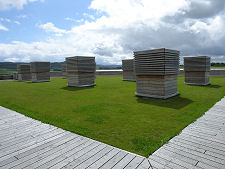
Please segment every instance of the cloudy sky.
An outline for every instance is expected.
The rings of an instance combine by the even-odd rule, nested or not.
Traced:
[[[84,56],[96,56],[96,60],[98,64],[121,64],[121,59],[133,58],[133,51],[158,48],[164,48],[175,49],[181,51],[181,56],[188,56],[207,55],[212,57],[212,61],[225,62],[225,0],[63,0],[0,0],[0,61],[24,62],[44,60],[45,61],[64,61],[64,57],[81,55]]]

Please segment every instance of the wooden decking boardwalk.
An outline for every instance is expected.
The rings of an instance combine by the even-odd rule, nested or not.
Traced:
[[[87,168],[95,169],[97,168],[108,169],[112,168],[117,169],[123,168],[128,169],[159,169],[168,168],[173,169],[178,168],[203,169],[201,168],[220,169],[225,169],[225,97],[195,122],[184,129],[180,134],[169,141],[169,143],[163,146],[155,152],[148,158],[143,157],[114,147],[58,128],[24,116],[14,111],[0,107],[0,168],[5,169],[11,168],[15,169],[28,168],[39,168],[43,169],[48,168],[78,168],[82,169]]]
[[[78,168],[82,169],[87,168],[107,168],[105,169],[114,168],[116,169],[121,168],[139,168],[142,164],[145,168],[149,168],[149,164],[145,162],[146,158],[120,149],[67,131],[61,129],[24,116],[14,111],[1,107],[0,108],[0,169],[6,169],[11,168],[15,169],[28,168],[28,169],[35,168],[39,168],[43,169],[48,168]]]
[[[210,110],[206,112],[203,116],[187,127],[177,136],[171,139],[170,141],[155,152],[149,157],[150,162],[153,167],[158,169],[165,168],[176,169],[174,168],[203,169],[225,169],[225,97],[220,102],[216,103]]]

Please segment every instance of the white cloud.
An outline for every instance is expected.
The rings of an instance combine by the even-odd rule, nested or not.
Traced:
[[[14,21],[15,24],[19,25],[22,24],[18,21]]]
[[[7,30],[9,29],[4,26],[0,24],[0,30],[5,31],[9,31]]]
[[[0,0],[0,11],[3,10],[9,10],[13,8],[19,9],[23,9],[23,6],[29,3],[30,3],[34,2],[39,1],[43,2],[45,0]]]
[[[38,24],[37,26],[47,32],[51,32],[56,34],[57,36],[61,36],[67,32],[66,30],[58,28],[53,24],[53,23],[49,22],[45,24]]]
[[[45,24],[39,24],[38,27],[49,33],[49,37],[45,40],[38,42],[29,43],[19,42],[14,42],[10,44],[0,44],[0,60],[6,60],[7,58],[23,60],[40,60],[63,61],[64,57],[78,55],[87,55],[96,56],[97,63],[102,64],[121,64],[121,59],[133,57],[133,50],[140,50],[165,47],[180,50],[182,55],[186,56],[205,55],[213,56],[213,58],[224,59],[225,47],[224,49],[225,39],[225,9],[222,5],[219,0],[207,0],[203,1],[191,0],[172,0],[174,1],[165,0],[93,0],[89,8],[101,14],[99,18],[84,20],[89,16],[85,13],[83,19],[79,26],[75,26],[70,30],[66,30],[56,27],[53,23],[49,22]],[[205,11],[203,7],[208,7],[209,11]],[[74,20],[69,17],[64,20]],[[195,9],[197,5],[198,10]]]
[[[70,18],[71,17],[66,17],[65,20],[70,21],[76,22],[76,19]]]
[[[28,16],[26,15],[19,15],[15,17],[18,17],[16,18],[23,19],[28,18]]]
[[[83,16],[92,20],[96,19],[95,18],[94,16],[87,13],[83,13]]]

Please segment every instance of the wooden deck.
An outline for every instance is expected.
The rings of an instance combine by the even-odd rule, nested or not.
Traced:
[[[171,139],[168,144],[166,144],[159,149],[149,157],[150,162],[153,167],[158,169],[167,168],[173,169],[177,168],[200,169],[225,169],[225,98],[224,98],[208,111],[200,118],[195,122],[191,124],[187,127],[177,136]]]
[[[225,169],[225,98],[219,102],[204,115],[195,122],[184,129],[180,134],[169,141],[169,143],[163,146],[148,158],[143,157],[114,147],[58,128],[24,116],[14,111],[0,107],[0,168],[5,169],[12,168],[16,169],[27,168],[39,168],[43,169],[48,168],[81,168],[79,169],[90,168],[95,169],[97,168],[108,169],[112,168],[117,169],[123,168],[140,169],[164,169],[162,168],[179,169],[185,168],[194,169],[201,169],[205,168],[214,169]]]
[[[150,164],[146,162],[146,158],[108,145],[82,136],[58,128],[24,116],[14,111],[1,107],[0,108],[0,168],[4,169],[13,168],[17,169],[26,168],[39,168],[43,169],[48,168],[78,168],[82,169],[86,168],[90,168],[94,169],[99,168],[105,169],[114,168],[116,169],[121,168],[149,168]]]

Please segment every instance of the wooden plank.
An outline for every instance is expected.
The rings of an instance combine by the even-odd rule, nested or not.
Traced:
[[[115,165],[112,167],[112,169],[125,168],[136,156],[132,154],[127,154],[124,158]]]
[[[120,152],[120,149],[114,148],[114,149],[98,160],[88,167],[90,169],[94,169],[99,168],[104,164],[106,163]]]
[[[38,140],[35,140],[35,139],[28,143],[24,145],[20,146],[18,144],[18,147],[11,149],[8,150],[4,152],[0,152],[0,158],[4,157],[5,156],[18,151],[23,149],[37,144],[38,143],[44,142],[43,141],[48,139],[49,138],[54,137],[54,136],[59,134],[65,131],[60,130],[57,130],[53,132],[52,132],[49,134],[48,135],[39,137]]]
[[[78,146],[71,151],[67,152],[65,156],[58,156],[58,158],[54,159],[54,163],[51,163],[51,168],[63,168],[68,165],[70,165],[71,162],[76,159],[93,149],[99,146],[100,144],[100,143],[90,140],[89,140],[87,144],[83,144],[80,146]]]
[[[131,169],[136,168],[142,163],[145,158],[137,155],[136,157],[135,155],[135,157],[128,165],[123,168],[125,169]]]
[[[27,161],[16,166],[14,167],[17,168],[34,168],[39,166],[55,158],[64,152],[68,151],[74,144],[78,145],[87,144],[88,141],[80,139],[79,137],[74,139],[74,140],[75,141],[71,140],[60,145],[56,147],[55,148],[43,153],[39,154],[33,158],[32,158]]]
[[[56,148],[61,145],[77,137],[76,136],[76,135],[66,134],[60,137],[56,138],[56,139],[49,142],[40,146],[34,148],[30,150],[20,154],[16,156],[14,156],[5,160],[0,162],[0,167],[3,166],[5,167],[3,168],[10,168],[14,166],[18,165],[31,159],[39,155]]]
[[[103,169],[108,169],[113,167],[114,166],[125,157],[128,153],[124,151],[121,151],[112,158],[104,164],[102,164],[104,165],[99,168]]]
[[[143,160],[141,164],[136,168],[138,169],[153,169],[150,164],[150,161],[148,159],[144,159],[146,160]]]
[[[106,148],[106,145],[105,144],[101,144],[97,146],[89,151],[85,153],[82,150],[82,153],[83,155],[80,154],[79,158],[76,153],[76,156],[73,155],[73,159],[75,159],[67,165],[63,167],[66,168],[76,168],[76,167],[80,168],[81,167],[77,167],[80,165],[96,154],[105,148]]]
[[[104,156],[108,154],[109,152],[113,150],[113,147],[107,145],[104,149],[100,151],[88,159],[83,163],[76,167],[77,169],[80,168],[78,169],[83,169],[88,167],[100,159]]]
[[[42,147],[49,143],[50,142],[56,140],[56,139],[61,137],[66,134],[68,133],[66,132],[60,134],[45,140],[44,141],[33,145],[28,147],[12,153],[3,157],[0,158],[0,164],[3,163],[5,163],[7,161],[15,161],[13,160],[14,158],[19,159],[20,157],[21,154],[23,158],[24,155],[22,154],[26,154],[30,152],[31,150],[31,152],[34,151],[40,147]]]

